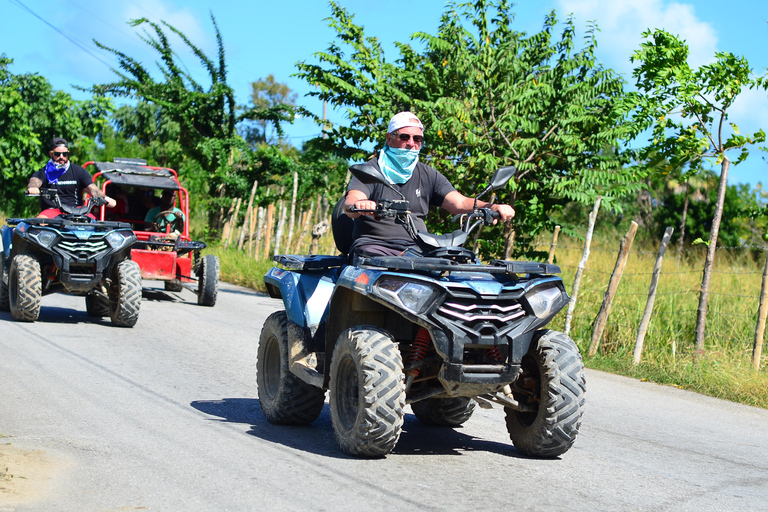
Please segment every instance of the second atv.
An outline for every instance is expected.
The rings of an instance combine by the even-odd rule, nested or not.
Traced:
[[[99,222],[89,215],[91,209],[103,204],[103,198],[91,198],[87,205],[80,207],[61,205],[56,189],[41,189],[40,195],[54,201],[63,215],[53,218],[9,218],[2,228],[2,245],[0,249],[0,311],[10,311],[14,320],[33,322],[39,318],[42,296],[57,292],[84,296],[88,314],[95,317],[109,316],[114,326],[133,327],[138,319],[142,295],[142,281],[139,266],[130,259],[131,247],[137,238],[128,224],[120,222]]]

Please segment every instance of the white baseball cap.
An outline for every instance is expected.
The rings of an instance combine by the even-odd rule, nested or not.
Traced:
[[[406,112],[401,112],[392,117],[388,126],[387,133],[391,133],[403,127],[417,127],[424,130],[424,127],[416,115],[411,112],[405,111]]]

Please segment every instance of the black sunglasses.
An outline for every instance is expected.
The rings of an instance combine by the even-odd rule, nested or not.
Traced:
[[[423,136],[406,134],[402,133],[404,134],[397,134],[397,136],[400,140],[404,142],[409,141],[412,136],[414,143],[421,145],[424,141],[424,137]]]
[[[53,153],[54,157],[59,157],[63,156],[68,158],[69,154],[69,152],[60,152],[54,151]]]

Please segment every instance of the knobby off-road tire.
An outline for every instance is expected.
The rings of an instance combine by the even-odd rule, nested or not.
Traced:
[[[40,265],[37,259],[32,256],[20,254],[14,257],[11,262],[9,273],[9,281],[8,286],[10,311],[14,320],[19,321],[33,322],[38,319],[40,311],[42,292],[42,282]]]
[[[5,269],[5,256],[0,252],[0,310],[5,312],[10,311],[9,289],[8,282],[3,278],[7,278],[7,273],[8,273]]]
[[[386,332],[370,326],[362,326],[346,330],[339,337],[333,353],[330,371],[330,403],[332,423],[336,439],[342,450],[349,455],[368,457],[381,457],[391,452],[399,439],[403,423],[405,402],[405,386],[401,354],[392,337]]]
[[[120,327],[133,327],[138,320],[142,294],[142,282],[140,266],[132,260],[124,260],[118,263],[113,273],[112,283],[109,292],[109,315],[113,324]]]
[[[207,306],[211,307],[215,305],[218,291],[219,273],[219,259],[214,255],[206,255],[201,259],[198,277],[198,305]]]
[[[89,316],[100,318],[110,316],[109,300],[93,293],[88,293],[85,297],[86,310]]]
[[[262,411],[269,422],[279,424],[306,424],[315,420],[320,414],[324,405],[325,393],[323,389],[309,385],[290,372],[289,367],[289,347],[292,337],[303,335],[300,328],[288,320],[285,311],[277,311],[267,318],[261,331],[257,359],[257,379],[259,400]]]
[[[536,412],[519,412],[505,407],[507,429],[514,446],[525,455],[544,458],[556,457],[564,453],[573,445],[579,430],[585,402],[586,383],[582,359],[575,343],[566,335],[557,331],[541,330],[534,337],[531,347],[522,362],[522,374],[518,381],[522,383],[530,382],[532,394],[514,393],[522,404],[536,406]]]
[[[183,286],[180,280],[175,279],[168,281],[164,281],[164,287],[165,291],[175,292],[179,292],[183,290]]]
[[[461,425],[469,419],[474,411],[477,403],[469,397],[455,397],[453,398],[436,398],[428,399],[410,404],[414,414],[424,424],[437,426],[456,427]]]

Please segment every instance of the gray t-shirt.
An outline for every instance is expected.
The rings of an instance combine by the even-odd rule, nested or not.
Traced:
[[[425,219],[431,206],[441,207],[446,196],[455,189],[447,179],[438,171],[420,162],[416,166],[412,176],[406,183],[393,185],[408,201],[416,229],[426,231]],[[403,226],[395,223],[393,219],[376,220],[370,216],[359,216],[354,222],[352,252],[365,245],[374,244],[397,249],[404,249],[415,244]],[[362,191],[370,200],[378,202],[382,199],[401,199],[396,193],[384,185],[380,184],[366,185],[353,177],[347,189]],[[368,162],[379,170],[378,162],[374,159]]]

